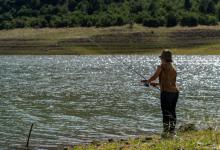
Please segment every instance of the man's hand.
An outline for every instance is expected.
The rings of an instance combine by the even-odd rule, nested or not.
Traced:
[[[159,86],[159,83],[153,82],[149,82],[149,80],[141,80],[141,82],[146,84],[147,86],[151,85],[151,86],[155,87]]]
[[[142,83],[150,84],[149,80],[141,80]]]
[[[148,80],[141,80],[142,83],[148,83]]]
[[[149,80],[141,80],[142,83],[144,83],[144,86],[149,87],[150,83]]]

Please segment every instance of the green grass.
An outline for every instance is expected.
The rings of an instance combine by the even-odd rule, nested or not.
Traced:
[[[98,28],[93,27],[87,28],[77,27],[79,28],[60,28],[56,29],[52,28],[36,29],[24,29],[2,30],[0,32],[0,54],[5,55],[23,55],[27,54],[36,55],[86,55],[109,54],[156,54],[160,53],[162,49],[169,48],[176,54],[184,54],[189,55],[193,54],[198,55],[220,55],[220,26],[213,26],[209,27],[205,26],[200,26],[192,28],[181,27],[167,28],[163,27],[157,28],[149,28],[138,25],[134,25],[132,29],[127,26],[118,27]]]
[[[109,142],[107,141],[97,141],[90,144],[84,145],[69,146],[67,150],[182,150],[192,150],[199,149],[197,150],[210,149],[220,149],[220,132],[218,131],[208,130],[205,130],[201,131],[194,131],[182,133],[178,133],[177,135],[179,135],[174,139],[160,139],[160,136],[155,135],[149,138],[150,137],[147,138],[143,136],[142,137],[130,138],[127,140],[117,140]]]

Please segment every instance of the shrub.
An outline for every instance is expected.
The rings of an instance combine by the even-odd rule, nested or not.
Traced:
[[[0,29],[11,29],[15,28],[15,26],[12,21],[2,21],[4,22],[0,23]]]
[[[208,16],[209,25],[217,25],[218,24],[218,20],[216,16]]]
[[[172,27],[177,25],[178,23],[177,16],[173,14],[168,14],[168,16],[166,18],[166,26],[168,27]]]
[[[37,28],[47,27],[48,25],[48,23],[45,18],[34,18],[31,22],[31,26]]]
[[[207,17],[203,15],[200,15],[198,19],[199,24],[203,25],[207,25]]]
[[[15,27],[18,28],[24,28],[25,26],[25,21],[22,19],[16,19],[14,20],[15,24]]]
[[[120,15],[115,17],[115,21],[114,25],[119,25],[117,26],[125,25],[127,23],[126,18]]]
[[[192,13],[186,13],[188,14],[184,14],[180,22],[181,25],[184,26],[197,26],[198,24],[198,16],[196,14]]]
[[[199,16],[199,24],[204,25],[217,25],[218,24],[218,20],[216,16],[206,15],[204,16]]]
[[[51,27],[62,27],[62,22],[61,17],[56,16],[52,16],[50,20],[49,25]]]
[[[144,19],[142,25],[143,23],[143,26],[151,27],[155,27],[164,26],[165,22],[166,21],[162,18],[146,18]]]
[[[79,22],[80,26],[87,27],[89,27],[95,25],[95,22],[93,17],[89,15],[83,15],[80,19],[79,17]]]
[[[147,14],[143,12],[139,12],[138,14],[134,15],[134,21],[137,23],[142,24],[144,19],[144,18],[148,18],[151,17]]]
[[[100,16],[97,21],[96,26],[99,27],[107,27],[113,25],[115,21],[113,17],[111,15],[107,15],[105,14],[101,16]]]

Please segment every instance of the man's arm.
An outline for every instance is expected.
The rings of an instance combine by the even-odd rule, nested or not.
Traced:
[[[161,66],[158,66],[156,71],[152,77],[149,77],[151,78],[146,81],[149,83],[150,83],[158,78],[161,72]]]
[[[156,71],[153,76],[149,77],[151,78],[147,80],[143,80],[140,82],[144,82],[150,84],[150,83],[158,78],[161,72],[161,66],[158,66],[157,70]]]

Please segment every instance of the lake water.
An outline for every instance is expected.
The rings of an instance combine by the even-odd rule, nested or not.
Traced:
[[[30,145],[41,145],[72,144],[84,142],[88,142],[94,139],[102,139],[114,137],[123,137],[153,133],[160,133],[162,130],[162,117],[160,109],[159,96],[159,90],[145,87],[140,84],[141,77],[133,73],[125,65],[131,66],[138,72],[144,75],[148,78],[154,71],[159,63],[158,56],[116,56],[117,59],[111,56],[0,56],[0,150],[9,147],[25,146],[27,137],[31,124],[34,123],[34,127],[31,136]],[[177,107],[178,125],[190,121],[202,126],[209,125],[214,125],[217,127],[220,120],[220,56],[175,56],[174,59],[177,67],[178,75],[178,84],[180,85],[181,91]]]

